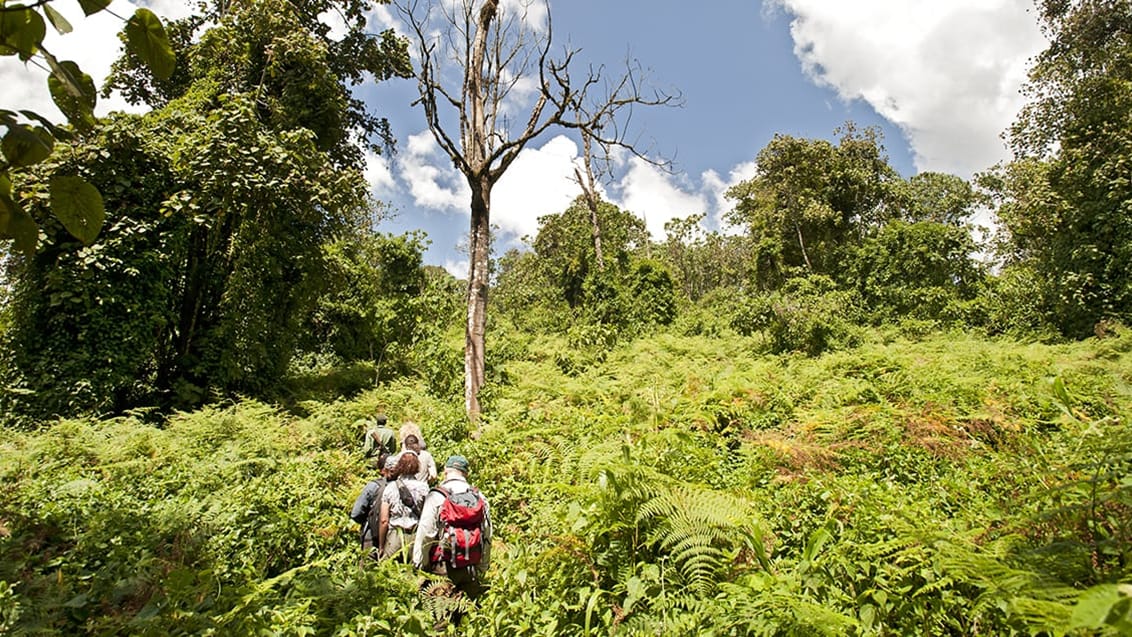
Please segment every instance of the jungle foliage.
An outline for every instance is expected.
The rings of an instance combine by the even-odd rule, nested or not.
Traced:
[[[467,284],[423,260],[428,237],[374,232],[384,208],[367,197],[358,160],[393,143],[386,125],[348,91],[365,76],[380,80],[410,74],[404,41],[365,33],[364,2],[241,0],[201,5],[199,15],[168,24],[168,44],[178,63],[160,74],[134,57],[119,61],[108,87],[154,109],[146,115],[117,115],[51,139],[51,152],[2,167],[0,194],[29,218],[37,239],[8,241],[0,298],[0,634],[633,635],[1132,635],[1132,309],[1129,220],[1129,4],[1040,0],[1039,13],[1053,44],[1031,69],[1030,106],[1010,133],[1017,158],[972,180],[933,172],[902,178],[889,164],[879,132],[846,124],[833,141],[778,135],[759,153],[757,174],[731,188],[730,228],[707,231],[702,211],[669,222],[663,242],[649,235],[636,211],[581,200],[541,220],[528,246],[490,262],[491,307],[479,416],[472,429],[464,405]],[[420,594],[420,574],[390,563],[359,570],[356,531],[346,512],[368,477],[353,423],[378,411],[423,425],[433,455],[464,454],[492,504],[498,537],[489,590],[458,627],[442,624],[453,603]],[[81,194],[96,189],[105,215],[96,242],[75,232],[58,191]],[[5,12],[0,53],[8,48],[45,5]],[[988,208],[1002,225],[992,242],[980,243],[969,219]],[[333,9],[346,30],[334,38],[316,16]],[[23,148],[4,137],[6,158]]]
[[[464,453],[491,503],[498,536],[489,589],[458,629],[462,635],[889,635],[1085,635],[1126,634],[1132,619],[1132,438],[1127,422],[1132,408],[1132,334],[1121,328],[1108,337],[1061,345],[1028,344],[957,333],[909,339],[891,331],[869,331],[855,347],[817,357],[761,354],[760,337],[653,335],[617,345],[583,371],[565,370],[548,351],[562,336],[508,359],[488,395],[480,436],[470,439],[458,389],[437,395],[423,379],[390,381],[347,400],[303,400],[297,412],[249,400],[173,415],[156,428],[139,417],[61,420],[41,431],[0,431],[0,464],[5,491],[0,510],[0,625],[7,633],[130,634],[278,633],[340,635],[455,634],[455,627],[434,628],[447,607],[418,593],[419,574],[389,562],[359,571],[356,529],[346,511],[367,478],[352,422],[377,410],[423,424],[434,454]],[[503,351],[522,350],[505,335]],[[458,341],[450,365],[460,370]]]

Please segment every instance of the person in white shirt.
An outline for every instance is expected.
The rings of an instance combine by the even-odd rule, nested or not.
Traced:
[[[420,467],[416,478],[430,484],[434,482],[438,476],[436,464],[432,455],[421,446],[419,438],[414,435],[410,435],[405,438],[403,453],[410,452],[418,456]]]
[[[425,497],[413,546],[412,561],[416,568],[447,576],[457,589],[474,598],[482,589],[480,581],[482,575],[490,567],[490,552],[492,533],[489,508],[484,497],[483,521],[480,526],[482,537],[481,557],[478,564],[456,569],[448,568],[444,561],[432,561],[433,548],[439,543],[443,525],[439,517],[441,508],[447,497],[440,489],[452,493],[463,493],[474,488],[466,481],[469,468],[467,459],[461,455],[452,455],[445,462],[444,480]]]

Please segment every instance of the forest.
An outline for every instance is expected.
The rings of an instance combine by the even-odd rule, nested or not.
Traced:
[[[0,3],[0,54],[41,61],[65,123],[1,104],[0,469],[0,634],[579,635],[1132,635],[1132,4],[1124,0],[1036,0],[1033,13],[1051,42],[1031,63],[1024,108],[1006,135],[1014,157],[969,179],[929,171],[905,177],[891,166],[879,131],[847,122],[827,140],[777,134],[756,156],[757,173],[727,191],[733,232],[708,231],[698,210],[668,224],[663,240],[650,235],[639,215],[602,199],[595,185],[610,151],[632,150],[617,123],[624,105],[663,106],[670,96],[644,93],[632,67],[605,96],[586,93],[604,80],[544,55],[484,55],[532,42],[507,36],[506,6],[492,0],[465,3],[466,15],[449,14],[467,55],[443,55],[429,47],[430,28],[404,3],[409,35],[367,33],[368,0],[242,0],[201,3],[192,17],[165,21],[145,8],[123,21],[124,52],[101,91],[117,91],[148,112],[94,118],[95,86],[76,63],[57,60],[43,45],[45,29],[70,30],[49,2]],[[473,602],[423,594],[421,572],[391,560],[359,567],[358,531],[349,506],[375,472],[360,452],[365,420],[379,413],[420,424],[434,457],[462,454],[491,507],[494,539],[486,592]],[[416,81],[429,127],[472,187],[468,279],[424,263],[428,236],[374,231],[386,208],[366,192],[364,153],[392,153],[390,123],[351,91],[363,83]],[[492,251],[489,193],[524,144],[556,127],[577,132],[586,144],[576,201],[540,219],[524,250]],[[515,84],[507,61],[533,62],[542,96],[515,134],[500,134],[503,95]],[[462,60],[465,78],[452,89],[437,63]],[[347,25],[337,34],[316,18],[330,10]],[[88,16],[107,8],[104,0],[79,0]],[[975,214],[991,215],[993,231],[976,232]],[[453,104],[458,125],[438,113]]]

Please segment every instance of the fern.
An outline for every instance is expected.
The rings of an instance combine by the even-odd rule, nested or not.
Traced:
[[[764,531],[748,502],[726,493],[687,485],[678,485],[660,493],[641,506],[637,516],[639,522],[654,521],[659,523],[649,536],[649,541],[657,544],[663,553],[671,558],[689,585],[701,595],[710,594],[721,574],[742,549],[752,550],[766,566],[763,544]]]

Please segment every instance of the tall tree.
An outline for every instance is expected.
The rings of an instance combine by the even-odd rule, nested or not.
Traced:
[[[1010,192],[998,193],[1011,203],[1000,215],[1004,227],[1013,237],[1014,258],[1028,258],[1039,275],[1048,311],[1064,334],[1079,336],[1090,334],[1096,323],[1107,318],[1132,320],[1132,180],[1129,175],[1132,152],[1132,4],[1126,0],[1038,0],[1038,16],[1051,45],[1034,60],[1024,92],[1031,99],[1011,129],[1011,142],[1021,167],[1005,170],[996,181],[1005,185],[1022,172],[1044,181],[1011,190],[1027,198],[1021,201]],[[1038,197],[1034,208],[1023,203],[1046,189],[1051,197]]]
[[[779,275],[759,278],[778,279],[786,272],[800,270],[807,273],[830,274],[838,269],[847,248],[859,242],[868,230],[882,225],[889,212],[883,204],[890,185],[897,177],[895,170],[889,165],[877,130],[870,128],[859,131],[850,123],[842,131],[838,145],[825,140],[804,139],[778,134],[757,156],[756,176],[731,188],[726,195],[737,202],[729,220],[736,225],[747,227],[755,246],[756,255],[763,263],[756,264],[756,270],[775,270]]]
[[[11,333],[6,335],[6,380],[46,398],[54,378],[65,396],[38,406],[47,414],[129,407],[140,393],[179,406],[191,406],[217,392],[262,392],[280,379],[297,344],[298,325],[314,304],[324,267],[323,244],[366,213],[365,183],[356,162],[363,156],[352,135],[363,129],[347,86],[355,74],[409,73],[406,44],[377,39],[376,57],[335,56],[315,15],[342,5],[320,0],[304,4],[288,0],[239,0],[214,6],[216,22],[181,52],[190,70],[189,78],[153,79],[165,103],[145,116],[124,117],[21,179],[17,189],[22,203],[43,223],[42,184],[61,175],[81,174],[99,186],[107,200],[106,246],[83,249],[45,224],[47,240],[37,256],[15,262],[17,312]],[[60,334],[90,342],[106,325],[115,326],[114,338],[149,345],[118,348],[114,357],[90,358],[91,346],[76,347]],[[96,363],[112,372],[104,384],[71,401],[64,382],[83,382],[83,370]],[[105,286],[108,279],[130,280],[141,272],[158,272],[146,286],[134,285],[126,295]],[[45,308],[55,308],[52,326],[38,321]],[[59,290],[58,281],[75,281],[74,291]],[[140,67],[126,64],[119,73],[145,73]]]
[[[552,31],[549,7],[535,2],[502,3],[498,0],[460,0],[453,2],[426,0],[398,4],[413,36],[419,59],[418,86],[426,121],[437,142],[465,178],[471,190],[465,364],[465,409],[474,422],[480,413],[479,390],[483,386],[490,247],[490,214],[492,189],[526,145],[552,128],[577,129],[596,143],[636,150],[615,121],[635,105],[668,104],[674,97],[660,92],[645,93],[640,66],[629,64],[622,75],[610,77],[603,67],[587,67],[584,73],[575,76],[577,50],[565,49],[557,58],[551,52]],[[529,87],[534,94],[524,117],[511,118],[508,114],[524,107],[514,102]]]

